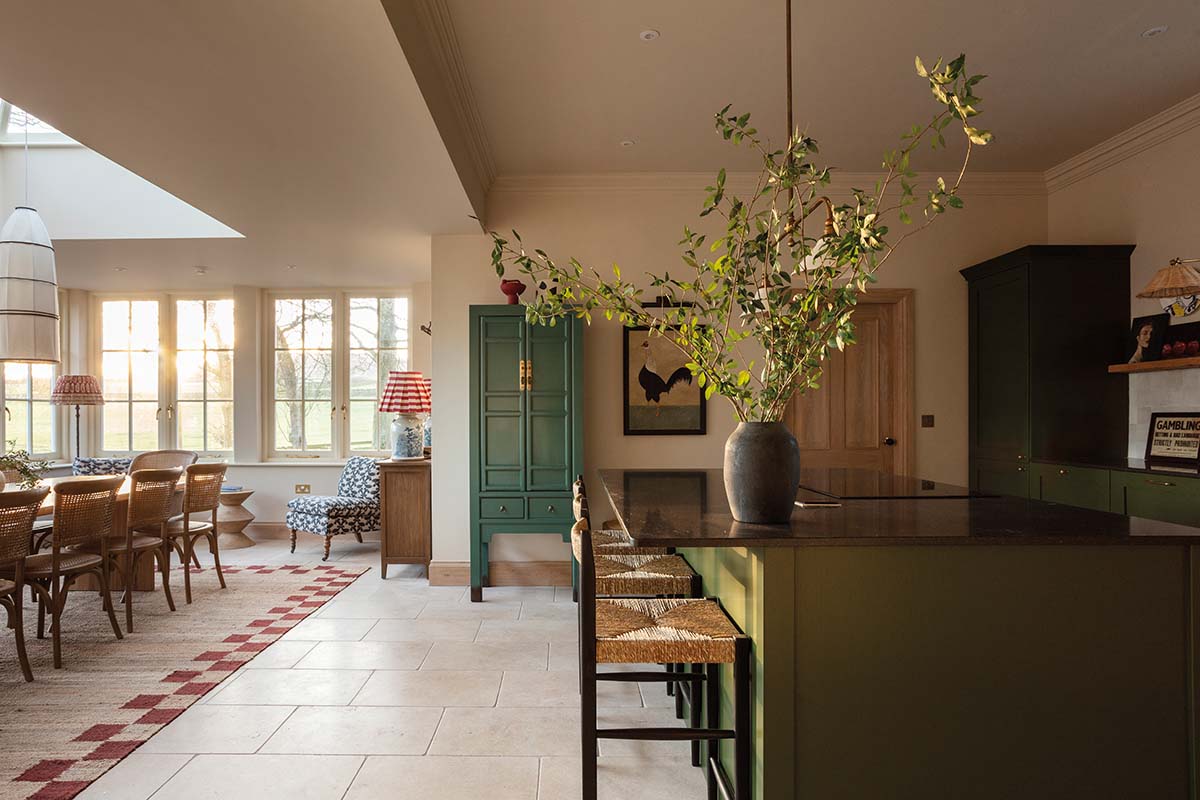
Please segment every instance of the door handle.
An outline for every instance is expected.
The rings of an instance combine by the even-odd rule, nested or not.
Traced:
[[[522,358],[519,362],[519,391],[524,392],[526,388],[526,361]]]
[[[1159,481],[1148,479],[1145,482],[1150,485],[1157,486],[1167,487],[1171,487],[1175,486],[1175,483],[1168,481]]]
[[[503,504],[498,507],[498,511],[502,513],[504,513],[507,511],[507,507]]]
[[[533,390],[532,362],[528,360],[525,363],[525,389],[529,391]]]
[[[896,440],[892,437],[888,436],[883,439],[883,444],[887,446],[893,446],[896,444]]]
[[[547,513],[555,513],[555,509],[554,505],[548,505],[547,508]]]

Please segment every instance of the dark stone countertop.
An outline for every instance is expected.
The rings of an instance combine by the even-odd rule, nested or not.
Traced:
[[[1007,497],[915,499],[846,499],[837,507],[795,509],[789,525],[749,525],[732,520],[720,470],[632,470],[602,469],[601,480],[620,522],[640,546],[677,547],[793,547],[800,546],[1021,544],[1026,545],[1171,544],[1200,544],[1199,528],[1038,501]],[[798,501],[829,502],[830,496],[801,488]]]
[[[974,491],[962,486],[859,468],[802,468],[800,484],[802,488],[841,499],[921,499],[982,497],[988,495]]]

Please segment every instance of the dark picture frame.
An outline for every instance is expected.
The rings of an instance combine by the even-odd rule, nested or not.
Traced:
[[[1200,412],[1152,412],[1146,445],[1145,460],[1147,464],[1186,466],[1195,467],[1200,465]]]
[[[649,337],[649,327],[639,326],[623,328],[622,373],[623,401],[623,431],[626,436],[647,435],[705,435],[707,431],[707,413],[705,393],[684,365],[686,360],[678,351],[664,364],[658,364],[659,358],[675,349],[661,337]],[[647,364],[647,357],[637,355],[643,351],[643,342],[648,342],[653,356]],[[664,407],[663,399],[668,396],[671,400]]]
[[[1162,349],[1170,319],[1169,314],[1162,313],[1135,318],[1132,322],[1124,357],[1125,363],[1134,364],[1162,359]]]

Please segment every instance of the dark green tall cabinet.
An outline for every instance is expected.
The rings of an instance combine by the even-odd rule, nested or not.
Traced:
[[[960,271],[969,284],[969,451],[971,488],[985,492],[1026,497],[1031,496],[1031,460],[1105,464],[1126,457],[1128,429],[1128,385],[1123,376],[1107,374],[1107,366],[1121,359],[1130,318],[1129,258],[1133,245],[1077,246],[1046,245],[1025,247]]]
[[[487,582],[490,540],[495,534],[556,533],[569,542],[572,523],[571,483],[583,470],[582,398],[583,394],[582,323],[579,319],[561,320],[553,327],[527,324],[523,305],[474,306],[470,307],[471,599],[477,603]]]

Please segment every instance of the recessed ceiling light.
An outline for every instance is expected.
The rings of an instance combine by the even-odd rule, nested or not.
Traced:
[[[654,29],[647,29],[639,32],[639,38],[643,41],[650,42],[658,39],[661,35],[659,31]]]
[[[117,272],[124,272],[128,269],[125,267],[117,266],[119,267],[114,267],[114,271]]]
[[[630,148],[635,146],[637,142],[633,139],[622,139],[619,143],[622,148]]]
[[[291,271],[296,269],[296,265],[294,264],[289,264],[285,266],[288,271]]]
[[[208,268],[204,266],[196,266],[194,269],[194,274],[202,276],[208,274]]]
[[[1145,30],[1140,34],[1142,38],[1148,39],[1156,37],[1167,32],[1169,27],[1165,25],[1158,25]]]

